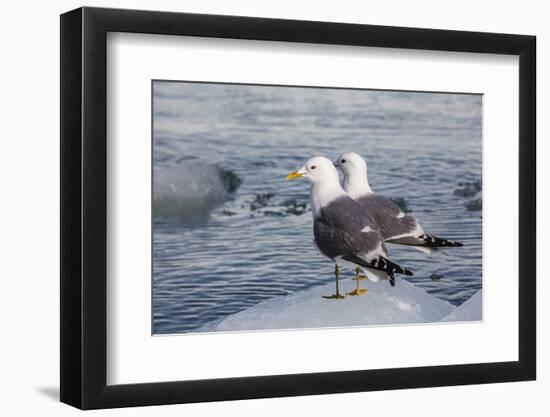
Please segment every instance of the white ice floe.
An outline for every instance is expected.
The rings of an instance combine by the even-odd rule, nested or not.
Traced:
[[[335,291],[333,283],[298,292],[294,294],[264,301],[248,309],[226,317],[221,321],[203,327],[198,331],[237,331],[252,330],[333,327],[437,322],[443,320],[449,321],[462,320],[481,320],[481,297],[477,295],[459,308],[428,293],[405,280],[398,280],[396,287],[391,287],[387,281],[376,283],[362,281],[362,286],[368,288],[368,294],[361,296],[349,296],[344,300],[330,300],[322,298],[323,295],[330,295]],[[340,290],[350,291],[356,286],[353,280],[342,280]]]
[[[478,321],[482,319],[482,290],[479,290],[470,298],[452,312],[446,317],[441,321]]]

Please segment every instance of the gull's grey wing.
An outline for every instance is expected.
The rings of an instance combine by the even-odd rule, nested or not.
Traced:
[[[422,227],[414,216],[407,215],[391,200],[383,196],[372,193],[357,200],[366,213],[370,214],[378,224],[383,240],[390,243],[413,246],[423,246],[433,248],[463,246],[462,243],[425,233]]]
[[[361,206],[355,201],[348,197],[343,197],[321,209],[321,215],[314,220],[314,230],[315,242],[319,250],[326,256],[336,261],[340,258],[357,265],[386,272],[391,285],[395,285],[395,273],[412,275],[411,271],[387,259],[387,251],[373,216],[361,213]]]
[[[383,240],[388,241],[408,237],[417,238],[425,233],[415,217],[411,215],[407,215],[401,210],[399,206],[389,199],[383,196],[372,193],[358,199],[357,201],[366,212],[373,216],[379,227]],[[420,240],[418,244],[422,244]]]
[[[343,197],[322,208],[319,217],[314,220],[314,235],[317,246],[324,255],[332,259],[353,255],[363,258],[369,262],[379,256],[386,256],[387,252],[382,240],[380,233],[372,216],[363,214],[359,205],[349,197]]]

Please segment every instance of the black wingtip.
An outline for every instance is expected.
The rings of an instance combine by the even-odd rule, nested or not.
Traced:
[[[441,243],[440,243],[439,247],[460,247],[464,246],[463,243],[449,240],[441,239]]]
[[[347,261],[363,267],[370,268],[383,271],[387,273],[391,284],[392,280],[394,282],[393,287],[395,284],[395,273],[408,275],[409,276],[413,276],[413,272],[393,262],[382,256],[373,259],[368,263],[354,255],[346,255],[341,258]]]
[[[396,283],[395,282],[395,277],[393,273],[388,273],[388,276],[389,282],[391,286],[391,287],[395,287]]]
[[[438,248],[461,247],[464,245],[460,242],[438,237],[428,234],[424,234],[418,237],[423,240],[426,246]]]

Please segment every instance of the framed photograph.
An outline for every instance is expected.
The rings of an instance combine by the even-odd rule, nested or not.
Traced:
[[[93,8],[82,8],[61,15],[61,401],[85,409],[534,380],[536,375],[535,38],[531,36],[227,16]]]

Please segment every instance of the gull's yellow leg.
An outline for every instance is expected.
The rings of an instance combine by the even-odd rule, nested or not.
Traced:
[[[342,295],[341,295],[339,291],[339,269],[338,265],[335,264],[335,272],[336,289],[336,293],[330,296],[323,296],[323,298],[330,299],[342,299],[346,297]]]
[[[358,266],[355,270],[356,274],[355,278],[354,278],[356,282],[356,289],[352,291],[347,293],[347,295],[353,296],[357,296],[366,294],[368,291],[367,289],[363,289],[359,287],[359,282],[362,276],[359,275],[360,271],[360,269]],[[364,279],[368,279],[365,275]]]

